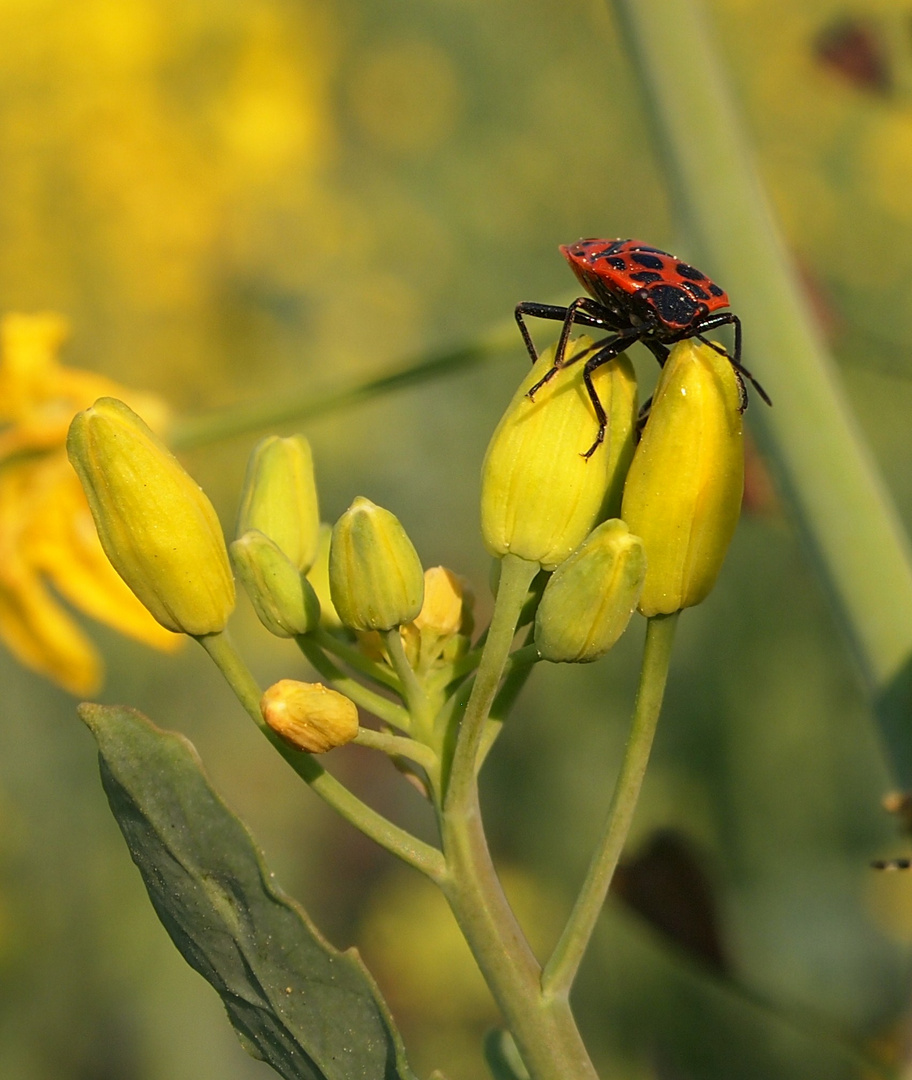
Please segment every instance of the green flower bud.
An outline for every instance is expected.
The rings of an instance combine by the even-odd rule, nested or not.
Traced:
[[[320,617],[320,604],[314,591],[303,572],[294,566],[273,540],[256,530],[250,530],[230,545],[231,559],[261,622],[273,634],[280,637],[290,637],[308,633],[317,627]]]
[[[264,694],[260,703],[261,712],[268,726],[293,748],[309,753],[323,753],[335,747],[346,744],[356,737],[359,728],[357,707],[349,698],[321,684],[310,684],[284,678],[272,686]]]
[[[404,529],[394,514],[359,496],[334,526],[330,545],[329,572],[331,596],[337,612],[343,624],[355,630],[387,630],[413,620],[422,608],[424,579],[420,560]]]
[[[631,362],[624,354],[593,372],[593,384],[609,418],[605,441],[588,460],[583,456],[593,442],[598,426],[582,377],[584,360],[563,368],[530,399],[527,392],[552,367],[554,348],[543,354],[522,383],[492,437],[483,466],[481,517],[485,545],[497,557],[512,553],[551,570],[576,549],[597,522],[618,511],[624,477],[632,455],[637,408],[636,381]],[[593,341],[584,336],[568,344],[567,360],[588,350]]]
[[[113,566],[150,613],[169,630],[200,636],[223,631],[235,602],[235,591],[223,535],[214,508],[194,480],[140,418],[120,400],[102,397],[90,408],[77,414],[69,429],[67,452],[85,491],[102,545]]]
[[[257,530],[271,539],[298,569],[307,571],[315,561],[319,538],[320,520],[311,449],[307,440],[301,434],[287,438],[270,436],[262,440],[254,450],[249,460],[237,527],[238,537],[251,530]]]
[[[591,662],[604,655],[615,643],[626,629],[641,593],[646,572],[646,558],[641,539],[631,534],[623,520],[610,519],[597,527],[577,550],[558,567],[547,583],[536,614],[535,627],[535,643],[542,657],[553,662]]]
[[[670,613],[700,603],[713,588],[740,514],[744,472],[744,456],[739,385],[730,361],[710,346],[689,339],[675,345],[661,373],[646,427],[631,464],[624,492],[622,514],[631,531],[641,537],[646,550],[648,570],[638,609],[646,616]]]

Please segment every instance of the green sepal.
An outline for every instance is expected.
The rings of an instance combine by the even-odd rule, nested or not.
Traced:
[[[161,730],[133,709],[88,704],[78,711],[98,742],[102,785],[159,917],[183,957],[218,991],[241,1043],[251,1055],[267,1063],[286,1080],[416,1080],[406,1064],[403,1045],[374,982],[354,950],[339,952],[323,939],[301,908],[274,884],[260,852],[243,823],[231,813],[207,781],[194,747],[182,736]]]

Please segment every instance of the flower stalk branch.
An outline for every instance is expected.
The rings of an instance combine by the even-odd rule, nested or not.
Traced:
[[[632,821],[649,758],[663,699],[675,630],[680,611],[669,615],[654,617],[648,620],[639,686],[632,723],[621,767],[600,839],[594,853],[582,888],[567,924],[543,973],[542,986],[546,998],[567,998],[602,909]]]

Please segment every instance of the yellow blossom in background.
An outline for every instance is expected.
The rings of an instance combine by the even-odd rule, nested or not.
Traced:
[[[181,639],[160,627],[125,585],[103,554],[82,489],[65,455],[66,432],[73,415],[101,396],[116,394],[141,411],[160,432],[168,420],[164,402],[151,395],[132,393],[103,376],[62,366],[56,357],[68,331],[65,319],[51,313],[32,315],[7,314],[0,322],[0,423],[5,425],[0,431],[0,639],[19,661],[76,694],[89,694],[99,686],[104,668],[97,650],[57,597],[125,634],[159,649],[174,649]]]

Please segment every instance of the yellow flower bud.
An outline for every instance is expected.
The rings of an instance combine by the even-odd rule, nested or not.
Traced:
[[[728,359],[709,346],[691,339],[675,345],[661,373],[646,427],[630,468],[624,492],[622,514],[631,531],[642,538],[647,557],[647,574],[638,609],[646,616],[670,613],[700,603],[713,588],[739,517],[743,489],[744,461],[740,392],[736,375]]]
[[[322,523],[320,527],[316,559],[307,574],[307,578],[314,590],[320,604],[320,625],[328,629],[340,628],[341,623],[332,601],[329,580],[329,555],[332,527],[327,523]]]
[[[387,630],[413,620],[421,610],[424,588],[423,572],[417,553],[399,521],[393,514],[359,496],[334,526],[330,547],[329,574],[332,600],[343,624],[355,630]]]
[[[319,538],[320,520],[311,449],[307,440],[301,434],[287,438],[270,436],[262,440],[254,450],[249,460],[238,521],[237,535],[241,536],[250,530],[257,530],[271,539],[298,569],[308,571],[316,559]]]
[[[200,636],[223,631],[235,603],[235,591],[223,535],[214,508],[194,480],[140,418],[121,401],[102,397],[90,408],[77,414],[69,429],[67,452],[85,491],[102,545],[113,566],[152,615],[169,630]]]
[[[316,594],[302,571],[297,568],[273,540],[256,530],[250,530],[230,545],[231,559],[261,622],[273,634],[280,637],[289,637],[309,633],[319,625],[320,607]]]
[[[441,566],[426,569],[424,576],[424,598],[421,610],[412,622],[401,626],[400,631],[406,655],[413,667],[425,667],[441,657],[446,652],[451,662],[466,649],[473,623],[472,612],[473,596],[466,588],[464,581],[451,571]],[[460,637],[458,644],[453,640]]]
[[[577,550],[557,568],[547,583],[536,614],[535,627],[535,643],[542,657],[553,662],[587,662],[597,660],[612,647],[626,629],[640,595],[646,571],[646,560],[642,542],[631,533],[623,520],[610,519],[597,527]]]
[[[593,383],[609,420],[605,440],[590,458],[584,457],[599,427],[582,378],[584,360],[562,369],[530,399],[527,392],[552,367],[554,348],[545,351],[522,383],[494,433],[484,461],[482,477],[482,530],[487,549],[497,557],[511,553],[551,570],[576,549],[597,522],[618,510],[624,477],[632,455],[637,408],[636,380],[630,360],[624,354],[593,372]],[[587,350],[593,342],[584,336],[568,344],[567,361]]]
[[[357,736],[359,727],[357,707],[349,698],[321,684],[310,684],[284,678],[266,690],[260,702],[261,713],[269,727],[294,748],[309,753],[322,753],[351,741]]]
[[[438,637],[451,636],[464,631],[464,624],[471,595],[466,593],[463,582],[456,574],[442,566],[428,568],[424,574],[424,600],[420,611],[414,620],[414,624],[420,631],[430,633]]]

